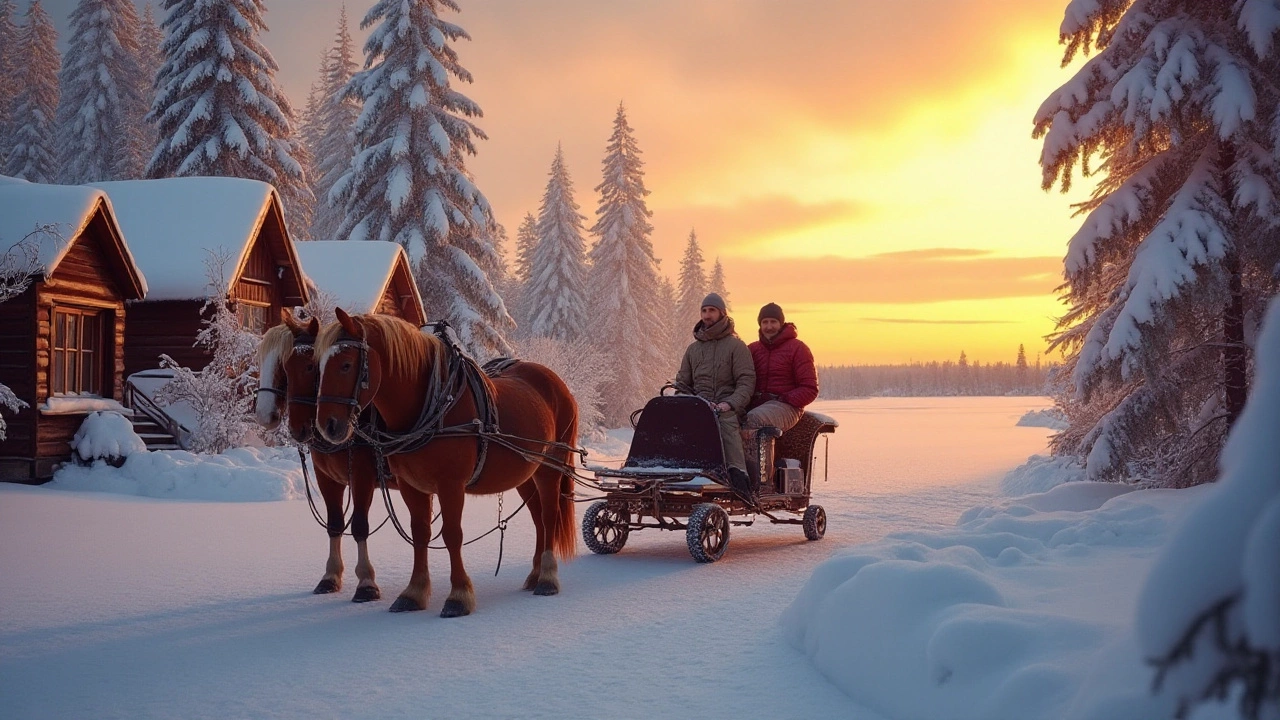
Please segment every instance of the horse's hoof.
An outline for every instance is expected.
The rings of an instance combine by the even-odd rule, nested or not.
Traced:
[[[534,589],[534,595],[539,596],[550,596],[558,594],[559,588],[557,584],[549,581],[543,581],[538,583]]]
[[[338,592],[340,589],[340,582],[331,578],[323,578],[317,585],[313,591],[313,594],[330,594]]]
[[[425,608],[412,599],[401,595],[392,605],[389,610],[392,613],[419,611]]]
[[[379,588],[375,585],[358,587],[352,599],[353,603],[363,603],[373,601],[381,600],[381,593]]]
[[[528,577],[525,581],[522,587],[522,590],[527,591],[531,591],[535,589],[537,585],[537,575],[533,574]]]
[[[441,612],[441,618],[451,618],[469,615],[471,613],[462,602],[452,599],[447,599]]]

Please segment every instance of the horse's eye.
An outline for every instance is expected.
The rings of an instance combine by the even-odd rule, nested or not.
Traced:
[[[307,364],[306,372],[310,373],[314,373],[316,370],[316,366],[314,362]]]
[[[352,364],[349,360],[343,363],[342,370],[344,372],[350,372],[352,368]]]

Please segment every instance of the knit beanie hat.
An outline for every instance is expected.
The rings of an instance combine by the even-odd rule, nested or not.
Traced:
[[[785,317],[782,309],[777,303],[768,303],[761,308],[758,315],[758,323],[766,318],[772,318],[777,320],[781,323],[785,323]]]
[[[713,292],[708,294],[703,300],[700,307],[712,306],[720,310],[721,314],[727,314],[726,304],[719,294]]]

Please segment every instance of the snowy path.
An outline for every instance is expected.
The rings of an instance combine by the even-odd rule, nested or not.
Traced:
[[[815,566],[837,548],[879,538],[887,532],[953,524],[962,510],[989,500],[1001,475],[1044,446],[1049,430],[1013,426],[1025,410],[1046,405],[1040,398],[892,399],[820,403],[820,409],[843,423],[831,446],[832,479],[814,493],[830,514],[828,536],[809,544],[795,526],[735,528],[724,560],[706,567],[691,562],[680,533],[638,532],[619,556],[584,555],[562,567],[562,595],[539,599],[517,590],[527,570],[531,528],[523,514],[508,535],[502,575],[492,577],[498,543],[483,540],[466,551],[480,606],[471,618],[442,621],[436,613],[447,591],[447,556],[433,551],[433,611],[406,616],[386,613],[387,602],[352,605],[354,545],[347,550],[347,587],[337,596],[314,597],[308,592],[321,574],[326,542],[301,502],[235,503],[178,502],[0,486],[0,691],[5,717],[628,717],[706,714],[712,717],[878,717],[856,706],[785,642],[776,620]],[[392,599],[408,576],[409,551],[388,527],[370,542],[384,595]],[[468,506],[467,528],[477,532],[491,527],[495,503],[482,498]]]

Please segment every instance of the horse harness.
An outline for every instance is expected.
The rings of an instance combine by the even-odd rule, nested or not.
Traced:
[[[417,451],[438,437],[458,437],[475,435],[478,446],[478,459],[466,487],[470,488],[477,482],[484,468],[491,439],[500,435],[497,406],[488,379],[517,362],[506,358],[500,365],[491,362],[482,369],[461,347],[447,322],[440,320],[428,326],[446,350],[448,361],[443,373],[433,373],[419,417],[409,430],[402,432],[389,431],[374,421],[363,425],[357,422],[357,415],[360,411],[359,394],[369,388],[370,376],[367,341],[353,338],[341,338],[333,346],[355,348],[360,356],[357,383],[352,397],[318,396],[314,402],[347,405],[350,410],[350,421],[360,439],[375,450],[380,484],[384,484],[390,473],[386,463],[386,456]],[[465,423],[445,427],[444,419],[468,391],[476,406],[477,417]]]

